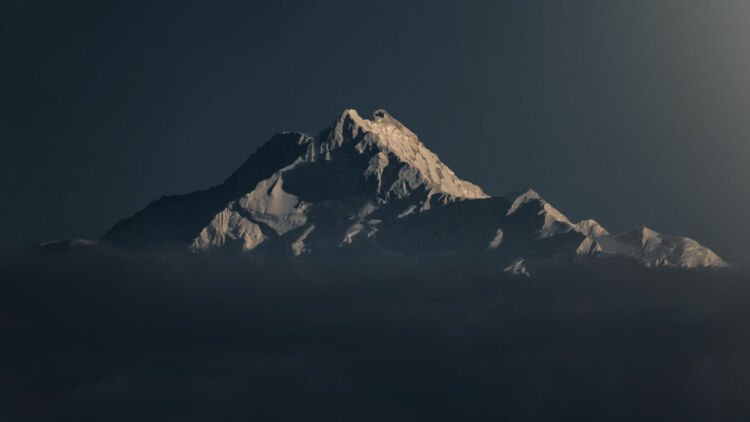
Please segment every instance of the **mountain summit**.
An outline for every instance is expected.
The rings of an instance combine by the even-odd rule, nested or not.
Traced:
[[[377,110],[371,119],[362,118],[355,110],[349,109],[316,138],[300,133],[280,133],[263,145],[236,171],[219,186],[185,195],[163,197],[136,214],[119,222],[102,237],[104,241],[128,249],[187,248],[197,253],[219,250],[230,250],[275,256],[361,252],[406,255],[464,255],[485,257],[510,272],[528,275],[527,265],[552,261],[617,256],[635,260],[647,266],[702,267],[723,267],[729,265],[713,252],[689,238],[664,235],[645,228],[613,235],[592,219],[574,223],[531,189],[492,199],[479,187],[458,177],[406,127],[384,110]]]

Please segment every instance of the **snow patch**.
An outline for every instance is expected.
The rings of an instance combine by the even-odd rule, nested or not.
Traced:
[[[253,220],[267,225],[280,235],[305,225],[308,219],[305,212],[309,205],[294,195],[288,193],[283,190],[282,172],[276,172],[271,178],[261,181],[254,190],[242,197],[239,201],[239,206],[248,213]]]
[[[526,265],[526,261],[522,258],[518,258],[510,265],[504,268],[503,272],[510,274],[523,276],[527,277],[531,276],[527,269]]]
[[[304,242],[310,233],[315,229],[315,225],[311,224],[301,235],[296,241],[292,243],[292,249],[295,256],[298,256],[304,253],[309,253],[310,251],[306,246]]]
[[[351,244],[356,236],[365,230],[365,236],[368,238],[373,238],[376,234],[378,230],[377,225],[381,224],[382,220],[377,219],[373,219],[363,223],[361,222],[356,223],[348,227],[346,231],[343,239],[339,246],[342,247]]]
[[[730,266],[711,250],[701,245],[691,238],[661,234],[646,227],[639,227],[628,232],[599,236],[594,240],[604,254],[633,257],[647,267],[675,267],[690,268],[713,267],[726,267]]]
[[[388,153],[381,151],[370,159],[368,166],[365,170],[364,174],[366,178],[375,177],[377,181],[377,191],[379,194],[382,190],[382,176],[385,169],[389,164]]]
[[[489,243],[488,249],[495,249],[501,244],[503,237],[504,234],[502,229],[498,228],[494,237]]]
[[[235,203],[231,203],[229,207],[216,215],[208,226],[203,229],[191,244],[190,249],[195,252],[203,252],[222,247],[230,241],[236,240],[241,242],[243,250],[248,251],[253,249],[263,242],[266,238],[258,225],[248,220],[232,209]]]
[[[412,214],[416,211],[417,207],[416,205],[410,205],[410,206],[399,214],[398,214],[397,218],[402,218]]]
[[[339,247],[352,243],[354,237],[362,231],[364,227],[364,225],[360,223],[355,223],[347,228],[343,239]]]

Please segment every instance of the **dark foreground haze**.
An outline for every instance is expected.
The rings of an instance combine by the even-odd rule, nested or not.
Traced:
[[[750,284],[743,273],[648,270],[609,262],[526,279],[471,268],[470,263],[385,262],[350,257],[291,265],[220,257],[125,255],[111,251],[86,249],[50,254],[17,254],[3,258],[0,320],[4,340],[0,351],[0,421],[94,420],[116,421],[291,420],[559,420],[747,420],[750,415]]]

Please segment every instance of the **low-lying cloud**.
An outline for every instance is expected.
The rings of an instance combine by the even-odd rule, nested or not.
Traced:
[[[0,419],[5,421],[62,420],[199,420],[542,420],[746,420],[750,413],[750,330],[750,285],[744,273],[648,270],[615,263],[577,268],[533,278],[513,277],[471,263],[440,260],[372,262],[363,257],[296,263],[255,262],[231,257],[125,254],[99,250],[83,250],[45,255],[19,254],[3,259],[0,310],[3,338],[0,374]]]

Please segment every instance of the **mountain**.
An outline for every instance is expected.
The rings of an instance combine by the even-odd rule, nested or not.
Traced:
[[[119,222],[104,235],[102,240],[125,249],[186,248],[196,253],[231,251],[257,255],[282,256],[364,253],[412,256],[461,256],[482,257],[515,274],[528,275],[528,266],[547,262],[572,261],[611,256],[621,256],[651,267],[724,267],[729,265],[713,252],[689,238],[665,235],[644,228],[613,235],[592,219],[574,223],[531,189],[499,197],[490,197],[480,187],[459,178],[407,128],[384,110],[377,110],[371,119],[362,118],[355,110],[347,110],[316,138],[300,133],[285,132],[275,136],[260,148],[237,170],[219,186],[185,195],[167,196],[151,203],[143,210]]]

